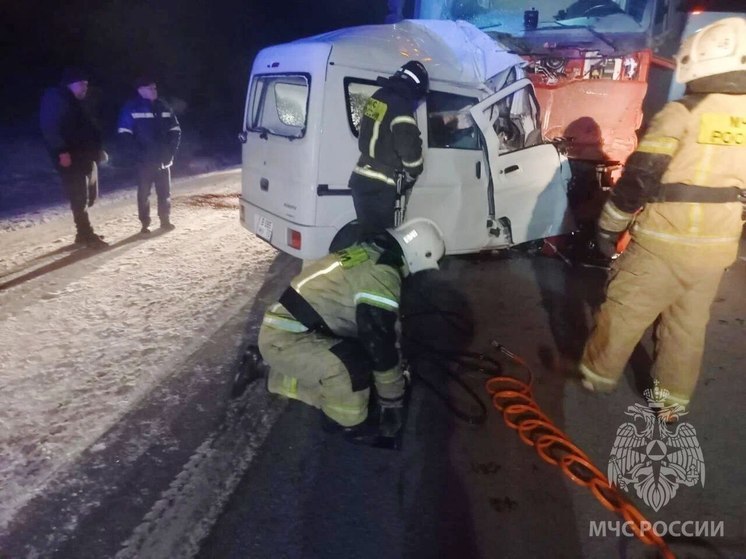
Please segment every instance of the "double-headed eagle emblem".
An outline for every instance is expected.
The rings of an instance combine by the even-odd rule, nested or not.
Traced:
[[[705,466],[702,451],[696,436],[696,430],[690,423],[678,423],[679,418],[687,413],[681,404],[664,405],[669,392],[659,387],[656,380],[655,388],[643,391],[649,406],[637,404],[628,407],[625,413],[635,420],[623,424],[618,428],[608,464],[608,477],[611,483],[628,492],[631,485],[638,495],[647,505],[658,511],[676,495],[679,485],[693,486],[699,482],[704,486],[705,480]]]

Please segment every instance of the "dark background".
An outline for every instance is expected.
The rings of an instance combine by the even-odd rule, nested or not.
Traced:
[[[239,151],[236,135],[240,128],[246,87],[253,57],[262,47],[349,26],[384,22],[387,10],[386,0],[143,0],[68,0],[61,2],[38,0],[3,0],[0,4],[0,58],[2,66],[2,87],[0,91],[0,132],[7,143],[9,136],[27,137],[38,134],[38,104],[44,89],[57,83],[63,68],[68,65],[81,66],[91,73],[88,101],[99,120],[105,136],[110,139],[115,135],[117,113],[126,99],[134,94],[132,82],[139,73],[147,73],[156,79],[161,97],[173,103],[179,114],[186,141],[197,145],[196,153],[229,149]]]

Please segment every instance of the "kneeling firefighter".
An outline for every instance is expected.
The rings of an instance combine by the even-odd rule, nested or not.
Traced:
[[[605,392],[614,388],[632,352],[646,330],[657,318],[655,358],[652,374],[668,392],[668,404],[688,405],[700,373],[710,309],[725,269],[736,260],[743,223],[743,190],[746,186],[746,18],[725,18],[705,27],[684,42],[677,56],[676,81],[688,84],[684,98],[667,104],[653,119],[636,152],[629,158],[623,175],[603,209],[599,224],[599,245],[609,256],[615,252],[614,241],[637,217],[631,229],[632,243],[613,265],[605,301],[597,313],[595,327],[585,347],[580,366],[584,387]]]
[[[378,446],[379,438],[397,438],[403,423],[406,384],[397,347],[396,325],[403,277],[425,270],[438,268],[438,261],[445,252],[443,236],[436,224],[424,218],[418,218],[383,232],[369,241],[353,245],[308,265],[291,283],[277,303],[271,306],[265,314],[259,335],[259,352],[269,367],[267,386],[270,392],[298,400],[322,410],[322,423],[327,431],[342,431],[351,442]],[[371,383],[375,389],[376,413],[367,421]]]

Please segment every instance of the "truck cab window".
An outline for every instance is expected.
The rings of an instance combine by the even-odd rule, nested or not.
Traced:
[[[275,75],[256,76],[253,85],[250,100],[246,126],[247,130],[294,138],[304,137],[307,119],[307,111],[310,83],[310,77],[306,75]]]
[[[468,109],[479,101],[475,98],[437,91],[430,91],[427,96],[428,132],[428,147],[434,148],[472,149],[480,150],[479,135]]]

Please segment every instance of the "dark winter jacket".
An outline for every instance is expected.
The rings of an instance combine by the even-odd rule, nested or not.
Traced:
[[[69,153],[74,166],[85,165],[98,160],[102,147],[102,143],[100,131],[82,102],[76,98],[68,88],[64,86],[47,89],[42,98],[40,112],[40,124],[43,137],[46,145],[54,164],[58,165],[59,153]]]
[[[149,101],[139,96],[126,103],[119,116],[118,131],[125,157],[135,164],[144,165],[167,166],[171,163],[177,151],[181,136],[181,128],[174,112],[170,106],[160,99]]]
[[[419,130],[413,115],[415,100],[403,89],[389,85],[378,90],[370,97],[365,106],[358,142],[361,156],[353,172],[391,185],[395,185],[395,175],[397,171],[404,171],[412,177],[417,177],[423,171],[422,143]]]

